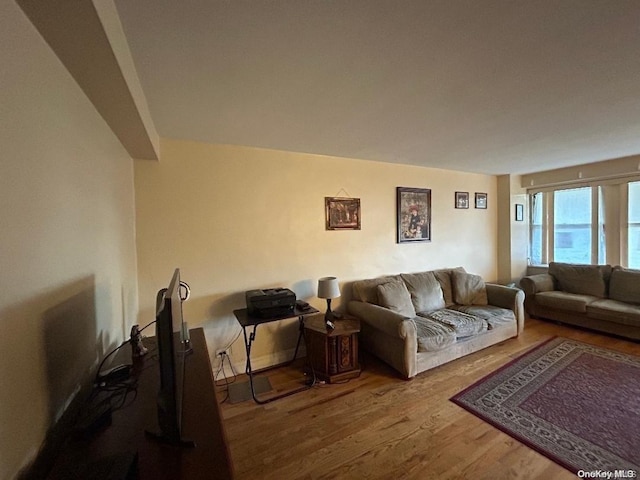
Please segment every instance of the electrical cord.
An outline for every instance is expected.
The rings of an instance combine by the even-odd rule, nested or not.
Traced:
[[[226,351],[224,351],[220,354],[221,358],[221,362],[219,367],[214,376],[214,385],[217,386],[224,387],[225,397],[220,403],[224,403],[228,400],[229,396],[229,385],[233,384],[237,379],[237,373],[234,368],[232,363]],[[233,375],[233,379],[231,381],[227,378],[226,373],[224,369],[224,363],[226,357]],[[219,384],[217,378],[221,371],[224,377],[224,384]]]
[[[234,382],[237,377],[237,372],[236,372],[234,367],[228,354],[227,355],[225,351],[225,355],[227,358],[228,359],[230,368],[234,376]]]
[[[214,383],[218,386],[216,382],[217,382],[217,378],[220,373],[222,372],[225,377],[225,381],[226,379],[226,375],[224,372],[224,360],[223,353],[218,354],[221,358],[219,366],[214,375]]]
[[[110,357],[120,349],[129,343],[129,340],[126,340],[117,347],[115,348],[106,355],[101,362],[96,372],[95,381],[96,384],[99,384],[101,376],[102,367],[103,367],[107,359]]]
[[[106,381],[95,385],[90,394],[77,414],[74,420],[74,434],[82,437],[87,438],[111,423],[111,415],[116,411],[125,408],[133,403],[137,397],[137,378],[129,378],[125,380],[108,382]]]
[[[302,336],[304,341],[307,348],[306,357],[311,371],[312,377],[311,381],[309,385],[309,389],[317,385],[317,378],[315,370],[313,364],[312,348],[307,341],[305,331],[303,325]]]
[[[75,426],[75,434],[85,437],[111,423],[111,413],[130,406],[138,397],[138,384],[136,376],[119,376],[117,371],[119,367],[115,367],[116,375],[101,374],[103,368],[108,359],[127,344],[133,344],[133,332],[131,337],[123,342],[104,356],[97,369],[92,390],[75,416],[74,422]],[[155,323],[154,320],[138,330],[135,324],[132,328],[132,332],[136,330],[137,334],[135,339],[139,341],[142,337],[139,333]],[[123,368],[123,375],[128,375],[129,371],[128,365]],[[155,347],[151,353],[157,355]],[[151,368],[151,364],[143,368]]]
[[[132,384],[128,385],[123,385],[118,392],[111,397],[111,400],[116,399],[120,394],[121,398],[119,403],[115,405],[111,404],[112,408],[112,412],[122,409],[129,405],[133,403],[137,397],[138,392],[137,387],[137,382],[133,382]],[[127,400],[131,393],[133,396],[128,402]]]
[[[241,327],[234,339],[230,342],[227,345],[227,346],[221,351],[226,353],[231,347],[238,339],[242,333],[242,329]]]
[[[140,329],[139,328],[139,332],[141,332],[143,331],[150,326],[156,323],[156,320],[154,320],[150,322],[146,325]]]
[[[238,332],[234,339],[231,341],[225,350],[228,350],[231,346],[232,344],[236,342],[242,333],[242,327]]]
[[[131,337],[130,337],[112,350],[103,358],[96,372],[95,381],[97,385],[100,381],[101,376],[100,373],[107,359],[117,352],[118,350],[131,342]],[[153,321],[144,326],[142,329],[139,329],[139,333],[155,323],[157,321],[153,319]]]
[[[228,392],[229,385],[233,384],[237,379],[237,372],[236,372],[230,357],[227,352],[240,336],[242,332],[242,329],[240,329],[234,339],[223,349],[219,355],[221,358],[220,364],[214,375],[214,386],[223,388],[226,393],[225,398],[219,403],[225,403],[229,397],[229,390]],[[228,361],[229,367],[233,375],[232,380],[229,381],[224,368],[225,359]],[[220,383],[217,379],[222,371],[224,384]]]

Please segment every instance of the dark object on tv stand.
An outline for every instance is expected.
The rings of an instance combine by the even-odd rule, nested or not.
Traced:
[[[157,399],[157,417],[159,430],[145,430],[148,435],[162,442],[187,447],[194,447],[195,443],[191,440],[183,439],[181,430],[183,390],[187,349],[182,339],[183,326],[182,305],[180,294],[180,269],[175,269],[168,288],[160,290],[156,297],[156,336],[158,343],[158,354],[160,374],[160,388]]]
[[[213,480],[229,480],[233,478],[233,467],[216,396],[211,364],[203,329],[195,328],[190,331],[192,354],[188,356],[184,387],[182,425],[183,435],[194,440],[198,446],[194,448],[172,447],[150,438],[144,433],[157,413],[156,403],[160,380],[158,359],[155,353],[135,358],[131,376],[137,385],[135,396],[130,396],[122,408],[112,411],[112,425],[100,429],[91,435],[71,437],[64,445],[48,480],[63,478],[67,480],[74,477],[59,476],[59,472],[67,472],[73,466],[82,465],[126,452],[138,452],[138,479],[143,480],[190,480],[202,478]],[[157,352],[157,337],[148,337],[143,340],[150,352]],[[117,364],[130,358],[130,351],[122,348],[115,358]],[[40,479],[46,477],[46,471],[44,475],[25,477]]]

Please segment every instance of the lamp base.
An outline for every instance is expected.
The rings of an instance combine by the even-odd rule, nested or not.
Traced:
[[[324,318],[325,322],[325,324],[328,330],[332,330],[336,327],[335,326],[333,322],[335,316],[333,312],[329,309],[325,314]]]

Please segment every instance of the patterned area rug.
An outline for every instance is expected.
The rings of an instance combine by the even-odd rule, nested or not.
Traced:
[[[568,339],[555,337],[530,351],[451,398],[457,404],[576,474],[580,471],[632,472],[640,476],[640,358]]]

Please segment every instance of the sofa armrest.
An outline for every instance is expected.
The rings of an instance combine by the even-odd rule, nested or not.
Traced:
[[[364,302],[351,300],[347,305],[349,313],[361,319],[362,323],[361,336],[362,344],[383,361],[390,365],[400,372],[404,378],[411,378],[417,374],[417,354],[418,350],[417,339],[417,329],[414,319],[399,314],[386,308]]]
[[[488,303],[491,305],[512,310],[516,318],[518,329],[518,333],[522,332],[524,328],[524,321],[525,317],[524,312],[524,304],[525,294],[521,289],[495,284],[487,283],[486,287]]]
[[[390,336],[405,339],[412,336],[416,338],[416,328],[415,323],[411,318],[406,317],[386,308],[377,305],[353,300],[349,302],[347,307],[349,312],[374,328],[381,331]]]
[[[554,278],[549,274],[546,273],[542,274],[537,274],[523,277],[520,281],[520,286],[523,290],[526,297],[533,297],[536,293],[555,290]]]

